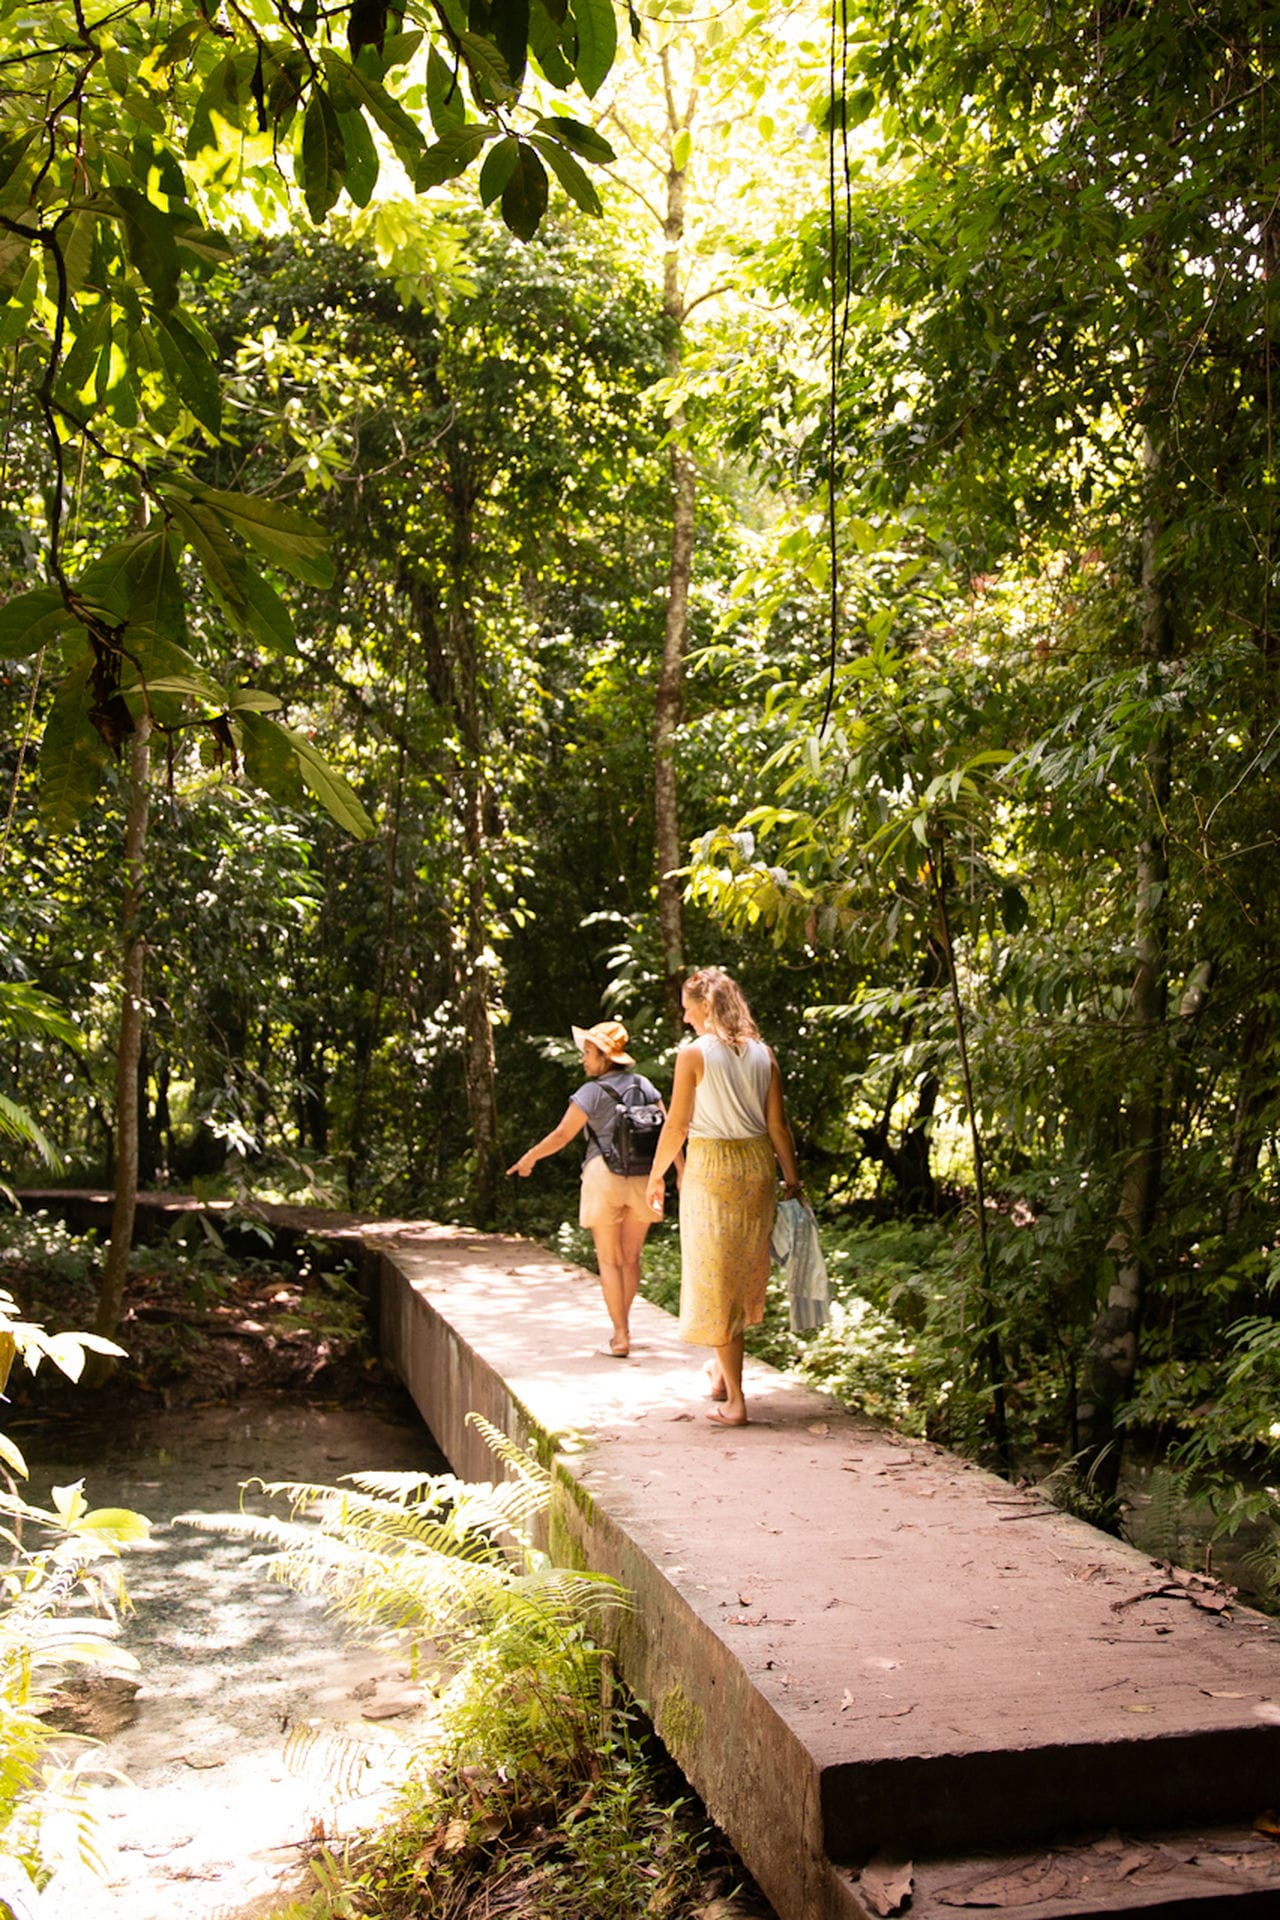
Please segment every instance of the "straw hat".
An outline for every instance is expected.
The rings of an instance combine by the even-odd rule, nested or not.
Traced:
[[[615,1065],[623,1067],[634,1067],[635,1061],[626,1051],[629,1036],[626,1028],[618,1021],[602,1021],[588,1028],[572,1026],[571,1031],[575,1045],[581,1052],[587,1042],[591,1042]]]

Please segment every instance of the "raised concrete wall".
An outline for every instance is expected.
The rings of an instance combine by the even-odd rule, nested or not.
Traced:
[[[466,1417],[472,1409],[555,1462],[547,1541],[556,1560],[613,1574],[635,1598],[615,1626],[620,1672],[651,1713],[664,1742],[785,1920],[866,1920],[859,1870],[876,1854],[917,1857],[912,1920],[943,1919],[1001,1865],[975,1856],[1009,1851],[1008,1875],[1029,1875],[1027,1905],[1041,1918],[1140,1911],[1159,1916],[1280,1912],[1280,1853],[1246,1824],[1280,1797],[1280,1639],[1272,1623],[1240,1610],[1201,1612],[1141,1556],[958,1459],[856,1419],[762,1367],[748,1370],[753,1425],[730,1432],[705,1423],[700,1354],[677,1343],[671,1318],[639,1302],[632,1360],[619,1364],[597,1350],[607,1331],[594,1279],[523,1242],[424,1228],[376,1251],[383,1348],[457,1472],[490,1479],[494,1462]],[[1103,1839],[1109,1829],[1148,1834],[1137,1854]],[[1209,1824],[1246,1823],[1226,1836]]]

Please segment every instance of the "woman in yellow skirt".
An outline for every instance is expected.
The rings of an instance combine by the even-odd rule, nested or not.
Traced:
[[[688,1141],[680,1198],[681,1281],[680,1338],[716,1350],[710,1372],[713,1399],[723,1402],[706,1416],[721,1426],[742,1426],[748,1421],[742,1383],[744,1328],[762,1321],[776,1196],[774,1162],[781,1171],[787,1198],[801,1192],[792,1135],[785,1113],[777,1059],[761,1038],[742,991],[729,975],[715,967],[694,972],[683,988],[684,1018],[696,1037],[677,1057],[670,1111],[659,1139],[646,1196],[656,1217],[661,1212],[664,1174]]]

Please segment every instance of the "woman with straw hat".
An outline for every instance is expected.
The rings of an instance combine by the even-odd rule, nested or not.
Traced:
[[[649,1202],[645,1175],[624,1176],[611,1170],[604,1155],[611,1152],[621,1093],[638,1085],[646,1102],[662,1107],[659,1092],[645,1077],[634,1072],[635,1062],[627,1051],[628,1031],[619,1021],[602,1021],[589,1028],[572,1027],[573,1040],[581,1052],[586,1081],[573,1095],[561,1121],[507,1170],[526,1179],[538,1161],[555,1154],[586,1130],[579,1223],[592,1232],[602,1292],[612,1325],[607,1354],[624,1359],[630,1354],[629,1314],[639,1286],[641,1254],[648,1228],[662,1213]]]

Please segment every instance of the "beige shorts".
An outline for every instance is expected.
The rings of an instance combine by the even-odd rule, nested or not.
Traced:
[[[657,1217],[646,1201],[647,1179],[643,1176],[622,1176],[611,1171],[602,1156],[596,1155],[585,1165],[582,1178],[579,1223],[584,1228],[619,1225],[628,1219],[650,1224]]]

